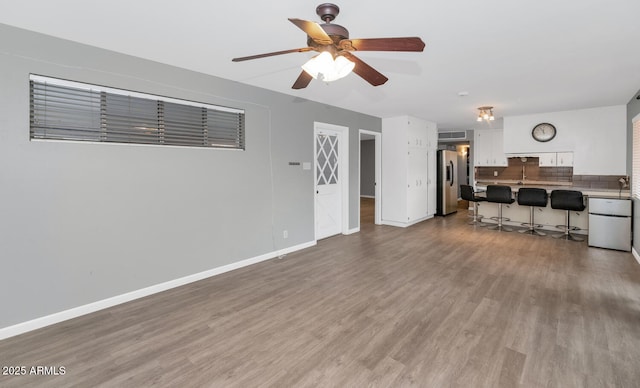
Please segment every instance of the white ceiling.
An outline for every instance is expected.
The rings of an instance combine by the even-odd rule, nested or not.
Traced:
[[[297,53],[232,64],[231,58],[306,46],[306,35],[286,19],[295,17],[319,22],[314,9],[322,0],[241,1],[163,0],[112,0],[99,2],[83,0],[0,0],[0,23],[11,25],[217,76],[381,117],[409,114],[436,122],[440,128],[475,128],[476,107],[491,104],[497,117],[603,106],[626,104],[640,87],[640,0],[484,0],[453,0],[449,1],[395,0],[386,4],[369,0],[336,1],[342,11],[334,22],[348,28],[351,38],[419,36],[427,43],[424,53],[397,53],[361,52],[356,54],[390,79],[385,85],[373,87],[354,74],[330,84],[314,81],[304,90],[292,90],[291,86],[300,72],[300,66],[314,53]],[[461,90],[470,93],[465,97],[458,96]],[[493,126],[502,127],[499,119]]]

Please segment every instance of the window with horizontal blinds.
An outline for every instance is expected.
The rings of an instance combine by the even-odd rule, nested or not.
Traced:
[[[30,134],[32,139],[42,139],[179,146],[245,149],[244,110],[204,104],[73,82],[37,76],[32,76],[30,82],[31,94],[31,117]]]
[[[46,84],[42,84],[31,81],[31,137],[58,140],[77,140],[100,141],[101,131],[101,93],[93,90],[84,90],[70,87],[60,86],[53,88]]]

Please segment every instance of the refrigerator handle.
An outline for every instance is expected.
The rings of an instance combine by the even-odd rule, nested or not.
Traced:
[[[450,176],[451,178],[450,186],[453,186],[454,184],[455,179],[454,178],[454,166],[452,161],[451,160],[449,161],[451,172]]]

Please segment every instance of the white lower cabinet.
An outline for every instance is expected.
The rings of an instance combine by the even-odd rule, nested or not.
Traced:
[[[427,121],[407,116],[382,119],[382,223],[391,225],[404,227],[432,217],[435,213],[435,203],[436,189],[435,170],[437,142],[437,128],[435,124]]]

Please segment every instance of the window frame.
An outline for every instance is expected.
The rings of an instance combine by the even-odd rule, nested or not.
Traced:
[[[632,166],[631,187],[630,189],[632,198],[640,199],[640,114],[632,119]]]
[[[244,151],[246,147],[246,118],[244,109],[235,108],[133,91],[39,75],[30,74],[29,80],[30,114],[29,137],[31,141],[54,141],[103,144],[113,144],[141,146],[179,147]],[[169,104],[173,106],[184,107],[186,111],[191,107],[200,108],[199,112],[203,120],[202,127],[202,134],[203,144],[178,144],[171,142],[166,142],[161,133],[157,141],[125,141],[109,140],[109,136],[117,138],[113,133],[109,135],[109,123],[105,124],[105,118],[112,113],[106,113],[108,109],[107,100],[108,95],[118,98],[144,99],[154,103],[158,109],[155,117],[158,131],[165,123],[163,115],[165,104]],[[97,135],[92,139],[73,138],[73,133],[78,129],[62,128],[58,132],[67,132],[67,138],[61,137],[47,137],[45,125],[36,126],[34,115],[36,108],[34,101],[34,83],[75,89],[88,92],[101,93],[99,118],[101,122],[101,128],[99,132],[96,128],[90,129]],[[220,128],[212,131],[208,124],[209,117],[220,115],[224,118],[233,118],[228,112],[238,117],[230,122],[235,125],[228,128]],[[224,139],[218,138],[219,143],[212,143],[215,134],[231,135],[228,146],[222,143]],[[131,135],[135,138],[134,126],[129,128]],[[197,137],[201,135],[196,132]],[[207,144],[203,143],[207,139]]]

